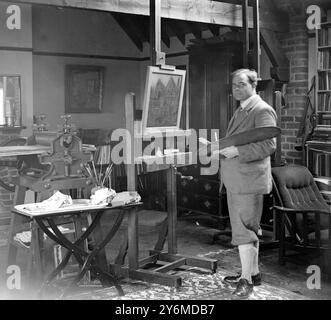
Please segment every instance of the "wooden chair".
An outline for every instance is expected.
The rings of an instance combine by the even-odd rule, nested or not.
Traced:
[[[311,173],[306,167],[295,165],[287,165],[289,166],[277,167],[272,168],[272,172],[276,205],[275,206],[277,223],[279,228],[279,263],[283,264],[287,261],[302,262],[310,264],[314,264],[312,258],[317,255],[320,264],[327,272],[330,277],[331,273],[331,211],[330,207],[322,196],[317,186]]]

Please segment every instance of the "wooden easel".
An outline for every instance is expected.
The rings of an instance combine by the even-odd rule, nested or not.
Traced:
[[[167,272],[184,265],[208,269],[215,273],[217,266],[217,260],[199,258],[186,256],[178,254],[176,230],[177,220],[176,179],[176,167],[178,161],[171,164],[165,161],[161,164],[156,164],[145,159],[142,164],[145,172],[151,172],[155,171],[166,170],[167,188],[167,218],[162,225],[158,240],[153,250],[150,251],[150,256],[140,260],[138,258],[138,234],[137,230],[138,224],[136,211],[130,211],[128,219],[128,244],[124,244],[115,262],[111,267],[116,274],[123,276],[164,285],[177,287],[181,286],[182,280],[179,276],[167,274]],[[127,141],[127,147],[129,145],[131,158],[129,162],[126,166],[127,170],[127,187],[128,191],[137,191],[136,178],[136,162],[140,162],[142,159],[137,160],[135,146],[136,139],[135,132],[135,95],[132,93],[128,93],[125,98],[126,129],[129,134],[130,141]],[[150,0],[150,30],[151,66],[158,66],[163,69],[171,70],[171,66],[165,65],[165,55],[161,50],[161,0]],[[153,271],[146,269],[150,264],[155,265],[159,261],[163,265],[153,270]],[[183,165],[189,165],[189,153],[182,155],[185,160]],[[128,266],[123,266],[126,249],[128,249]],[[168,241],[168,248],[167,252],[163,252],[163,248],[166,241]],[[168,145],[167,149],[175,146]]]
[[[158,167],[155,163],[151,164],[147,161],[143,164],[145,172],[150,172],[162,170],[167,170],[167,218],[160,231],[159,237],[154,249],[150,251],[150,256],[143,259],[138,260],[138,246],[139,240],[137,231],[138,227],[137,211],[133,210],[129,213],[128,222],[128,266],[121,265],[124,261],[118,258],[111,268],[117,275],[170,286],[179,287],[182,283],[181,277],[174,275],[167,274],[167,272],[184,265],[194,267],[204,268],[216,273],[217,265],[217,260],[194,257],[178,254],[176,229],[177,223],[176,175],[176,164],[160,164]],[[126,165],[127,169],[127,185],[128,191],[136,191],[136,166],[137,158],[135,158],[135,141],[138,137],[135,136],[134,123],[135,97],[133,93],[128,93],[125,98],[126,128],[131,137],[131,141],[127,141],[127,146],[131,146],[131,159],[130,163]],[[153,270],[143,269],[149,266],[157,264],[161,264],[161,266]],[[168,248],[166,252],[162,250],[166,241],[168,242]],[[186,161],[185,165],[189,165],[189,154],[187,154]],[[125,256],[120,254],[122,258]]]

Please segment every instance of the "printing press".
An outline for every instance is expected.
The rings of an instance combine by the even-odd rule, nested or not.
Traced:
[[[73,126],[69,123],[70,119],[69,114],[62,117],[64,121],[62,128],[58,132],[54,131],[47,131],[44,126],[37,126],[34,131],[32,136],[26,139],[26,145],[6,146],[0,147],[0,155],[3,159],[0,163],[1,166],[5,166],[16,167],[18,171],[18,176],[12,177],[11,182],[18,187],[29,189],[35,192],[44,193],[49,193],[55,190],[70,189],[80,189],[88,187],[92,187],[95,181],[88,169],[88,163],[93,161],[93,156],[94,146],[83,145],[81,140],[76,134]],[[10,191],[14,191],[13,185],[7,184]],[[14,158],[15,156],[17,160],[10,160]]]

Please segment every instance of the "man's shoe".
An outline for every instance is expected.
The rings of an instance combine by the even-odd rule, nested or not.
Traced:
[[[237,285],[241,277],[241,274],[237,274],[236,276],[227,276],[222,280],[226,283],[232,285]],[[261,285],[262,279],[261,273],[255,274],[257,275],[252,276],[252,282],[254,286],[258,286]]]
[[[254,285],[253,284],[248,282],[248,280],[241,278],[238,283],[236,288],[232,294],[233,295],[233,299],[247,299],[253,292]]]

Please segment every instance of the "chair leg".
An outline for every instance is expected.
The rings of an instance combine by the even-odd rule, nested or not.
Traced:
[[[285,254],[285,216],[286,215],[282,214],[280,216],[280,221],[279,225],[280,229],[279,236],[279,246],[278,261],[279,265],[284,265],[285,263],[285,258],[284,260]]]

